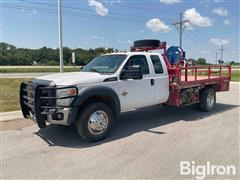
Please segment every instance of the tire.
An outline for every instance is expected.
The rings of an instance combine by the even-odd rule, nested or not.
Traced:
[[[139,41],[135,41],[134,44],[134,48],[148,48],[155,47],[159,47],[160,43],[160,41],[158,40],[137,40]]]
[[[202,111],[208,112],[214,110],[216,102],[216,93],[214,89],[210,88],[205,88],[207,89],[203,89],[200,94],[200,98],[199,109]]]
[[[87,106],[87,107],[83,109],[79,115],[78,122],[77,120],[76,127],[77,131],[81,138],[85,141],[90,142],[94,142],[99,141],[105,138],[109,133],[111,129],[114,120],[114,116],[111,109],[106,105],[102,103],[92,103]],[[98,121],[99,119],[100,117],[100,121]]]

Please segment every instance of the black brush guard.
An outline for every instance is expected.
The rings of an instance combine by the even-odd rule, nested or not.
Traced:
[[[69,106],[57,106],[56,103],[57,99],[63,99],[75,97],[75,96],[60,97],[56,97],[56,90],[59,89],[72,88],[76,88],[76,92],[77,92],[77,88],[73,86],[57,87],[56,86],[52,87],[30,83],[31,82],[25,83],[26,82],[22,83],[21,82],[20,91],[20,104],[22,112],[24,118],[32,119],[37,122],[39,128],[44,128],[46,127],[46,123],[47,115],[53,115],[59,111],[60,110],[65,108],[69,108]]]

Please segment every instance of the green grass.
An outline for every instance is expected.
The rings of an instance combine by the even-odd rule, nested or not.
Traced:
[[[240,82],[240,70],[235,70],[237,71],[232,71],[231,78],[232,81]]]
[[[24,81],[28,81],[31,79],[12,79],[4,78],[0,80],[0,112],[4,112],[11,111],[19,110],[20,109],[19,100],[19,91],[20,83]]]
[[[0,68],[0,73],[29,73],[40,72],[38,73],[43,72],[59,72],[59,68],[54,68],[56,67],[51,68],[47,68],[41,67],[43,68]],[[64,68],[64,72],[71,72],[80,71],[80,68],[76,68],[76,69],[72,67],[70,68]]]

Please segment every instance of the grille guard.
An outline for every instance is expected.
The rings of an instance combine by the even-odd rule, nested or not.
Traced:
[[[46,126],[46,115],[51,115],[55,114],[58,110],[66,108],[69,108],[69,106],[62,106],[56,105],[56,100],[59,99],[64,99],[76,97],[78,95],[72,96],[60,97],[56,97],[56,90],[59,89],[76,88],[76,92],[78,92],[76,87],[75,86],[53,87],[49,87],[32,83],[28,82],[22,82],[20,86],[20,104],[22,112],[24,118],[33,119],[35,120],[40,128],[45,128]],[[43,91],[47,91],[47,93],[45,92]]]

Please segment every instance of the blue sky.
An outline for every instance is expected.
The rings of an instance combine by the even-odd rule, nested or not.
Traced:
[[[73,1],[69,0],[62,0],[63,14],[63,35],[64,45],[73,48],[82,48],[86,49],[103,46],[116,48],[122,50],[128,50],[134,40],[150,38],[159,39],[167,42],[169,46],[179,44],[179,33],[173,23],[179,20],[179,13],[182,12],[184,19],[190,20],[191,24],[187,22],[183,37],[183,48],[187,53],[187,58],[193,58],[204,57],[210,62],[215,62],[216,51],[220,57],[219,47],[223,44],[225,49],[223,56],[224,61],[239,60],[239,55],[240,51],[239,44],[239,4],[238,0],[190,0],[141,0],[77,0]],[[13,44],[18,47],[35,48],[39,48],[45,46],[54,48],[58,47],[57,1],[58,0],[33,1],[35,0],[0,0],[1,16],[1,41]]]

